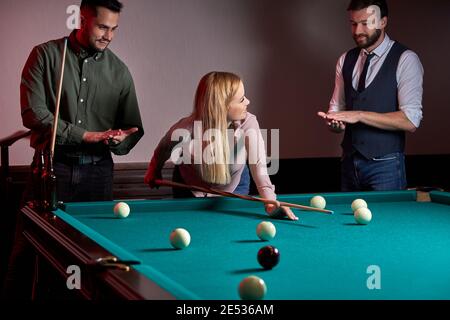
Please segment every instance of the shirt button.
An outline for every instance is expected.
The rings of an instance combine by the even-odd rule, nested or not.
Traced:
[[[80,120],[78,120],[78,124],[81,124],[83,122]]]
[[[85,82],[88,80],[85,78],[83,78],[82,81]]]
[[[85,59],[84,62],[87,63],[88,63],[88,59]]]
[[[83,103],[85,101],[82,99],[80,99],[80,102]]]

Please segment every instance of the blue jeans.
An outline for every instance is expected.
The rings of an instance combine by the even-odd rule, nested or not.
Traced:
[[[381,191],[402,190],[406,188],[405,158],[403,153],[393,153],[377,158],[367,159],[359,153],[355,152],[356,153],[343,155],[341,165],[341,188],[343,192],[362,191]]]
[[[242,173],[240,181],[234,192],[235,193],[243,195],[248,195],[250,191],[250,175],[248,165],[245,165]]]

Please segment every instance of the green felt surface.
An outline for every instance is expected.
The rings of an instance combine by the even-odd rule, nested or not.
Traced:
[[[135,268],[181,299],[239,299],[237,288],[241,280],[248,275],[256,275],[264,279],[268,289],[265,299],[450,299],[450,210],[448,193],[435,193],[440,202],[415,202],[415,191],[399,192],[336,194],[325,194],[328,209],[335,210],[333,215],[301,211],[296,211],[300,221],[274,220],[268,218],[260,204],[236,199],[202,199],[180,200],[128,201],[132,212],[127,219],[116,219],[113,214],[113,202],[67,204],[65,210],[55,213],[122,259],[133,257],[143,263]],[[280,251],[280,263],[272,270],[267,271],[261,268],[256,259],[257,252],[263,245],[275,245]],[[356,225],[350,206],[351,201],[356,198],[364,198],[373,212],[373,220],[368,226]],[[190,231],[192,242],[186,250],[174,250],[169,243],[169,233],[178,226]],[[256,235],[257,223],[266,220],[272,221],[277,229],[276,238],[269,242],[259,241]],[[369,290],[367,286],[367,268],[374,265],[381,268],[381,290]],[[307,204],[313,195],[281,196],[283,201]]]

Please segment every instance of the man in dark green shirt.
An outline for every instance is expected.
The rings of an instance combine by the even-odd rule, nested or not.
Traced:
[[[122,4],[116,0],[83,0],[81,4],[81,28],[71,33],[68,39],[54,157],[54,168],[57,179],[57,200],[68,202],[112,200],[113,166],[111,152],[117,155],[127,154],[143,136],[142,124],[132,77],[126,65],[107,48],[112,39],[117,28]],[[31,145],[36,151],[32,166],[36,166],[38,156],[41,150],[49,150],[61,67],[65,39],[51,41],[37,46],[32,51],[23,70],[20,90],[23,125],[32,130]],[[21,216],[19,215],[16,228],[16,236],[5,283],[4,296],[9,299],[31,299],[31,292],[33,261],[29,245],[24,238]],[[35,196],[32,192],[32,181],[27,186],[25,200]],[[59,293],[52,292],[60,298],[64,298]]]
[[[126,155],[135,145],[144,134],[132,77],[126,65],[113,53],[107,48],[112,39],[117,28],[122,4],[115,0],[83,0],[81,4],[81,27],[70,34],[67,48],[54,159],[54,166],[57,179],[57,190],[58,200],[67,201],[91,201],[112,199],[112,183],[113,167],[111,152],[117,155]],[[20,90],[23,124],[32,130],[31,145],[37,151],[49,149],[51,128],[53,124],[62,55],[65,39],[59,39],[36,46],[32,51],[24,68]]]

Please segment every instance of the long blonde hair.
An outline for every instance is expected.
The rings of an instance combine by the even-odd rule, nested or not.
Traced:
[[[235,95],[241,82],[240,77],[232,73],[224,72],[212,72],[205,75],[200,81],[198,85],[195,97],[193,114],[192,115],[195,121],[201,121],[203,130],[202,135],[205,139],[202,145],[202,152],[201,177],[207,183],[224,185],[229,183],[231,179],[229,168],[230,151],[227,131],[228,125],[228,107],[232,99]],[[209,160],[205,161],[205,155]]]

